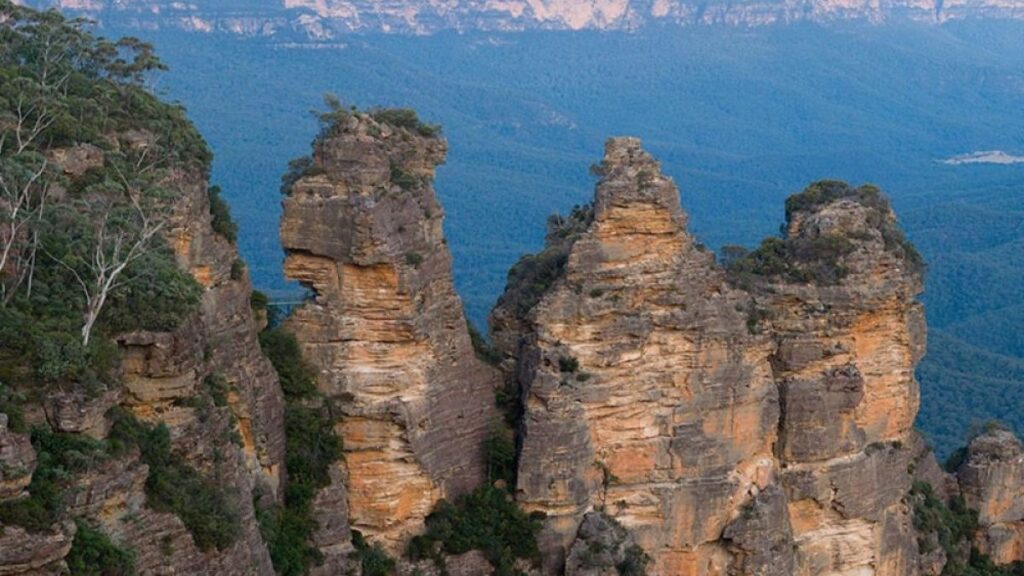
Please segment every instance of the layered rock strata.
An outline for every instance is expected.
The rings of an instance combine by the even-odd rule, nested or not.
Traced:
[[[609,140],[591,213],[583,210],[554,230],[547,251],[521,262],[491,320],[495,341],[516,364],[523,409],[517,497],[526,508],[549,514],[542,540],[547,572],[559,572],[585,515],[598,509],[624,526],[652,559],[652,574],[914,574],[918,565],[909,509],[904,503],[917,439],[911,429],[919,398],[912,372],[924,349],[924,324],[919,303],[920,277],[887,204],[865,200],[850,188],[792,209],[785,243],[789,258],[802,259],[804,250],[844,238],[837,262],[812,264],[841,270],[830,282],[762,271],[756,282],[731,280],[687,233],[676,187],[634,138]],[[548,283],[539,296],[519,287],[542,279]]]
[[[482,442],[494,417],[495,370],[475,359],[460,301],[451,280],[451,257],[442,234],[443,212],[431,187],[435,167],[445,159],[446,143],[428,131],[379,122],[369,115],[356,114],[340,120],[314,143],[313,166],[293,186],[285,201],[280,233],[286,252],[285,273],[310,289],[314,298],[294,311],[286,327],[296,335],[307,361],[318,370],[318,387],[342,412],[335,428],[344,445],[344,461],[338,463],[336,485],[343,482],[351,526],[392,552],[400,551],[408,537],[422,530],[423,520],[439,499],[461,494],[484,480]]]
[[[635,139],[612,139],[607,146],[590,222],[571,245],[561,275],[526,315],[530,331],[521,335],[521,349],[508,351],[519,358],[523,408],[517,497],[524,507],[549,514],[542,542],[548,571],[557,572],[585,514],[598,508],[633,533],[638,544],[653,557],[655,574],[681,574],[726,569],[730,557],[721,539],[722,532],[752,495],[772,484],[777,470],[772,455],[778,417],[777,391],[768,358],[771,348],[768,338],[750,333],[745,325],[750,296],[729,287],[714,258],[687,234],[677,189]],[[515,315],[498,312],[493,330],[507,335],[496,341],[510,342],[501,318]],[[507,299],[500,307],[518,307],[518,303]]]
[[[1024,561],[1024,449],[1019,441],[1010,431],[995,428],[971,440],[967,447],[965,458],[957,470],[956,474],[963,497],[968,506],[978,511],[980,531],[974,543],[981,551],[990,556],[995,563],[1002,564]]]
[[[15,526],[5,526],[0,541],[0,574],[57,574],[66,571],[63,558],[68,554],[76,529],[72,516],[95,525],[118,545],[133,552],[137,574],[166,573],[272,575],[274,571],[255,516],[254,496],[262,494],[268,504],[276,500],[281,485],[284,442],[283,407],[277,376],[260,349],[257,337],[259,328],[250,306],[251,285],[233,244],[213,231],[206,178],[198,171],[170,171],[162,184],[175,194],[176,202],[163,236],[173,250],[179,266],[193,276],[203,289],[200,307],[175,330],[167,332],[139,331],[115,336],[121,354],[120,385],[106,390],[81,390],[70,384],[25,409],[28,425],[45,425],[58,432],[87,435],[103,441],[111,430],[111,409],[124,409],[143,422],[168,426],[172,451],[225,494],[238,517],[238,537],[226,549],[200,549],[182,520],[173,513],[155,511],[147,504],[146,485],[149,469],[136,448],[123,455],[99,457],[84,471],[75,475],[63,499],[68,517],[42,533],[32,533]],[[0,416],[0,458],[3,462],[2,499],[21,497],[30,480],[37,458],[27,436],[6,430],[6,416]],[[71,176],[106,162],[102,154],[80,154],[75,149],[53,151],[54,162]],[[225,403],[213,402],[209,383],[214,377],[224,389]],[[139,131],[133,146],[146,146],[150,136]]]

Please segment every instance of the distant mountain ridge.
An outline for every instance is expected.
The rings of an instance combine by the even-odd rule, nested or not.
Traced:
[[[176,29],[207,33],[217,32],[253,37],[294,37],[323,41],[332,40],[351,33],[388,33],[426,35],[444,31],[517,31],[535,29],[570,30],[636,30],[645,26],[663,24],[686,26],[703,25],[764,26],[808,21],[819,22],[854,20],[877,23],[895,20],[938,23],[967,19],[1024,19],[1024,0],[581,0],[256,0],[252,2],[217,0],[185,2],[171,0],[19,0],[36,8],[57,7],[66,12],[88,16],[104,24],[121,28]]]

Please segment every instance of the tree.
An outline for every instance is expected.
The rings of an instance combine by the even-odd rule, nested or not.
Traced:
[[[150,252],[167,222],[169,211],[161,181],[164,177],[150,151],[159,147],[154,144],[143,147],[133,159],[111,158],[109,163],[116,175],[116,181],[106,180],[87,189],[84,197],[74,204],[61,207],[55,218],[56,223],[72,232],[72,241],[62,243],[60,254],[47,249],[47,255],[70,272],[79,287],[84,298],[83,322],[81,332],[83,346],[87,346],[94,326],[110,296],[132,280],[132,275],[126,273],[130,266]]]
[[[38,241],[38,231],[32,228],[44,211],[51,184],[45,177],[49,164],[44,157],[33,153],[23,153],[4,156],[8,133],[2,133],[0,137],[0,303],[6,305],[12,298],[23,281],[28,277],[30,291]]]

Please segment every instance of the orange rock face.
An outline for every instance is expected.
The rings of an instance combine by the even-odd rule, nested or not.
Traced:
[[[609,140],[593,205],[553,223],[548,249],[512,269],[510,285],[491,318],[495,341],[516,364],[523,407],[517,498],[527,508],[549,515],[542,539],[547,572],[557,573],[577,538],[583,517],[596,511],[620,523],[651,558],[651,574],[916,574],[916,547],[903,497],[909,487],[911,427],[919,404],[913,369],[923,350],[924,326],[919,303],[920,279],[887,206],[863,190],[843,189],[791,214],[785,250],[793,261],[789,275],[768,271],[730,278],[687,233],[676,187],[634,138]],[[834,278],[801,279],[796,267],[825,266],[804,252],[831,244],[839,234],[843,236]],[[522,288],[554,276],[540,296]]]
[[[285,273],[314,291],[314,300],[296,310],[287,325],[301,343],[304,356],[318,371],[318,385],[343,413],[335,428],[344,443],[345,457],[336,474],[347,495],[347,515],[353,526],[394,553],[402,551],[406,539],[422,530],[423,520],[440,498],[458,495],[484,480],[482,442],[495,415],[493,395],[498,373],[475,359],[460,301],[454,291],[450,274],[451,258],[442,235],[442,211],[431,186],[435,166],[444,160],[445,144],[441,139],[358,115],[349,118],[315,143],[314,168],[297,182],[285,200],[281,231],[287,255]]]

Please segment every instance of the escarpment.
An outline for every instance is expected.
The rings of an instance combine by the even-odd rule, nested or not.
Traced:
[[[442,234],[443,213],[432,188],[435,167],[444,160],[447,145],[427,126],[402,121],[393,115],[352,113],[336,119],[315,142],[312,164],[291,187],[285,201],[280,235],[287,254],[284,272],[313,291],[312,299],[294,311],[286,325],[300,343],[305,359],[317,370],[317,386],[341,412],[335,426],[344,447],[344,461],[337,463],[337,483],[344,484],[351,527],[392,553],[401,552],[409,538],[423,530],[423,521],[439,500],[463,494],[485,480],[483,441],[494,418],[494,389],[499,374],[474,356],[460,300],[452,287],[450,255]]]

